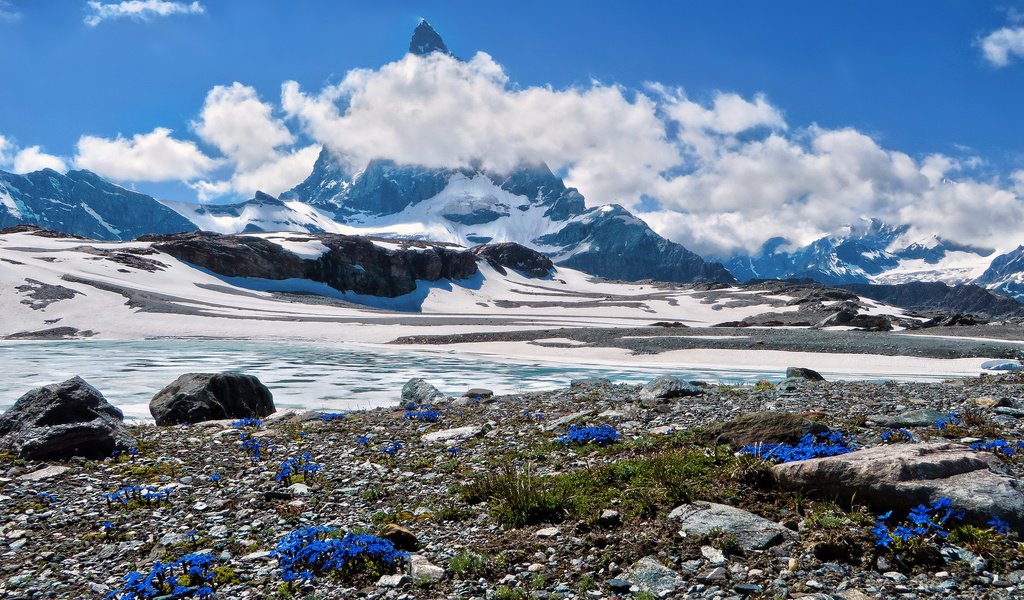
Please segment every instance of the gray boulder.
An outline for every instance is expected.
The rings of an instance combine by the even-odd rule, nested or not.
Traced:
[[[189,373],[181,376],[154,396],[149,407],[157,425],[167,425],[188,424],[221,419],[262,418],[275,412],[272,392],[254,376],[231,372],[225,373]]]
[[[403,403],[428,404],[437,401],[443,400],[447,397],[435,387],[421,378],[412,378],[403,387],[401,394],[401,399]]]
[[[639,394],[642,405],[680,397],[691,397],[703,394],[703,389],[676,377],[668,375],[663,375],[645,384],[641,389]]]
[[[624,580],[634,585],[641,590],[651,593],[659,597],[664,597],[678,591],[686,585],[686,580],[673,570],[665,566],[654,556],[647,556],[639,560],[623,572],[619,577]]]
[[[669,515],[669,519],[679,521],[681,535],[708,535],[715,532],[734,537],[739,547],[745,551],[765,549],[789,541],[799,539],[798,534],[782,525],[744,510],[725,505],[708,502],[700,501],[676,507]]]
[[[948,442],[934,442],[917,444],[896,444],[871,448],[839,456],[814,459],[776,465],[772,470],[782,489],[797,490],[842,501],[856,500],[870,504],[878,511],[905,511],[921,503],[929,503],[943,497],[950,498],[955,506],[965,510],[967,522],[983,526],[992,515],[999,516],[1020,532],[1024,532],[1024,493],[1021,482],[1009,474],[998,458],[989,453],[973,451],[962,445]]]
[[[78,456],[97,459],[110,456],[114,450],[126,450],[136,445],[136,441],[124,426],[122,412],[107,402],[101,393],[78,376],[63,382],[34,389],[19,398],[14,405],[0,416],[0,447],[8,449],[21,458],[33,460],[58,460]]]
[[[798,367],[789,367],[786,371],[786,378],[791,378],[804,379],[810,381],[825,381],[825,378],[821,374],[814,370],[808,368]]]

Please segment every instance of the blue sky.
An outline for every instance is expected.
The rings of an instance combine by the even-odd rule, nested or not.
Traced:
[[[293,147],[324,142],[311,132],[312,125],[281,109],[281,83],[294,80],[309,95],[341,81],[352,68],[376,69],[403,57],[411,31],[422,16],[430,21],[457,55],[466,59],[483,50],[504,69],[510,90],[550,85],[555,90],[601,84],[621,86],[625,98],[636,92],[648,94],[647,82],[683,88],[687,99],[707,107],[721,91],[752,101],[760,94],[782,116],[787,139],[810,147],[808,128],[855,129],[888,151],[904,153],[919,163],[934,152],[961,161],[960,174],[1009,189],[1012,173],[1023,168],[1024,63],[1012,38],[1006,65],[995,65],[978,42],[998,29],[1014,32],[1020,22],[1012,4],[961,0],[829,2],[764,1],[623,3],[565,2],[395,2],[361,3],[320,0],[203,0],[199,10],[142,19],[111,17],[90,25],[85,22],[97,9],[80,0],[9,0],[0,3],[0,54],[4,93],[0,94],[0,135],[8,140],[8,162],[13,151],[35,146],[72,164],[81,135],[113,140],[168,127],[173,138],[193,142],[204,154],[217,159],[218,152],[195,134],[194,125],[210,89],[238,82],[251,87],[294,134]],[[126,185],[164,197],[190,199],[197,193],[182,180],[143,181],[120,177]],[[649,199],[654,188],[639,190],[620,195]],[[663,229],[672,229],[667,218],[656,220]],[[742,144],[747,132],[734,132]],[[662,198],[654,207],[672,204]]]

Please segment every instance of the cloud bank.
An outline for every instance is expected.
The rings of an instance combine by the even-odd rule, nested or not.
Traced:
[[[127,18],[142,21],[149,21],[157,18],[178,15],[201,14],[205,13],[205,7],[196,0],[190,3],[164,0],[127,0],[111,3],[92,0],[87,3],[87,14],[84,19],[86,25],[94,27],[106,20]]]
[[[681,88],[652,83],[639,90],[596,81],[567,88],[516,85],[490,56],[480,52],[465,62],[436,52],[426,57],[410,55],[376,69],[352,69],[337,83],[318,90],[304,90],[296,81],[282,84],[280,105],[260,97],[254,88],[238,83],[211,88],[184,136],[164,127],[126,137],[82,136],[72,164],[120,181],[183,181],[202,199],[250,196],[258,189],[277,195],[302,181],[310,172],[322,144],[354,173],[376,158],[431,167],[482,167],[499,173],[524,162],[544,161],[582,191],[591,206],[615,202],[628,207],[662,234],[702,254],[721,257],[756,252],[767,238],[781,236],[800,246],[869,216],[913,227],[910,238],[940,234],[948,239],[1005,249],[1016,247],[1024,222],[1024,171],[983,180],[974,174],[980,158],[939,155],[913,156],[887,147],[857,129],[789,123],[783,110],[762,93],[747,97],[725,91],[695,98]]]

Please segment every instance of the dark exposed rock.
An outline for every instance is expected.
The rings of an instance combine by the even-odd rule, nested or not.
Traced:
[[[477,256],[486,259],[490,265],[502,274],[506,273],[505,268],[512,269],[530,277],[541,278],[549,276],[554,269],[554,265],[548,257],[534,250],[513,242],[486,244],[472,248],[472,252]]]
[[[827,427],[796,414],[770,411],[764,412],[748,413],[730,421],[714,425],[709,428],[709,433],[717,437],[719,442],[736,447],[766,443],[777,443],[796,444],[800,438],[809,433],[819,433],[827,431]]]
[[[122,412],[107,402],[100,392],[77,376],[60,383],[46,386],[29,391],[0,417],[0,447],[8,448],[21,458],[40,460],[66,459],[75,456],[97,459],[109,456],[115,450],[127,450],[135,445],[135,440],[124,426]]]
[[[939,311],[951,313],[966,313],[994,318],[999,318],[1024,314],[1024,304],[997,292],[972,284],[952,286],[941,282],[911,282],[902,284],[889,285],[867,284],[852,284],[843,286],[859,295],[905,309],[921,311]],[[979,283],[990,283],[985,279],[979,279]],[[993,275],[992,283],[999,279]]]
[[[945,417],[947,413],[939,410],[927,408],[908,411],[894,417],[881,417],[873,419],[868,419],[892,428],[919,427],[926,427],[933,426],[937,420]]]
[[[907,510],[921,503],[929,503],[941,498],[950,498],[955,506],[965,510],[967,522],[983,526],[993,514],[1002,518],[1018,531],[1024,531],[1024,491],[1019,480],[1007,474],[999,459],[992,454],[972,451],[962,445],[945,442],[897,444],[876,447],[838,456],[800,461],[775,465],[772,470],[781,488],[789,490],[800,490],[845,502],[853,500],[869,503],[880,510]]]
[[[492,390],[484,388],[471,388],[464,393],[462,397],[471,398],[476,398],[485,399],[490,398],[494,396],[494,392]]]
[[[789,367],[786,371],[786,378],[798,378],[813,381],[825,381],[825,378],[821,374],[814,370],[808,368],[798,367]]]
[[[451,55],[451,53],[440,36],[425,19],[420,21],[419,25],[415,28],[413,35],[410,41],[409,53],[421,56],[425,56],[435,52],[439,52],[443,54]]]
[[[415,291],[417,280],[464,279],[478,273],[476,258],[471,252],[438,244],[409,243],[398,249],[383,247],[366,237],[329,234],[302,234],[315,236],[329,250],[315,260],[305,259],[270,241],[261,238],[201,232],[188,234],[143,236],[140,240],[154,242],[153,247],[179,259],[228,277],[252,277],[276,280],[293,279],[307,279],[324,283],[337,290],[384,297],[395,297]]]
[[[275,409],[271,392],[254,376],[237,373],[189,373],[181,376],[154,396],[149,407],[157,425],[188,424],[221,419],[259,418],[272,414]]]

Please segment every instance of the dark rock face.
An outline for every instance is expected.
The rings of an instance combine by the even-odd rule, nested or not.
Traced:
[[[848,326],[870,331],[889,331],[893,328],[892,323],[889,317],[882,315],[866,315],[858,314],[856,309],[848,308],[847,307],[817,323],[815,327]]]
[[[846,285],[842,287],[859,295],[902,308],[914,310],[932,310],[955,313],[968,313],[996,318],[1024,315],[1024,304],[1014,299],[973,284],[950,286],[941,282],[913,282],[904,284],[886,285]],[[996,283],[998,279],[995,275],[990,282],[983,275],[979,282],[986,283]]]
[[[499,273],[506,274],[505,268],[512,269],[530,277],[541,278],[549,276],[554,269],[554,265],[548,257],[534,250],[513,242],[486,244],[472,248],[472,252],[477,256],[486,259]]]
[[[260,418],[272,414],[275,410],[271,392],[254,376],[235,373],[189,373],[181,376],[154,396],[150,403],[150,411],[158,425],[188,424],[221,419]]]
[[[415,29],[412,37],[410,41],[409,53],[421,56],[425,56],[435,52],[440,52],[443,54],[452,55],[441,37],[426,20],[421,20],[419,24]]]
[[[736,447],[768,443],[777,443],[796,444],[800,438],[809,433],[819,433],[827,431],[827,427],[796,414],[769,411],[745,414],[729,422],[718,424],[709,428],[709,433],[716,436],[719,442]]]
[[[645,384],[640,390],[639,395],[642,405],[651,405],[660,401],[676,398],[698,396],[704,393],[703,389],[679,378],[669,375],[663,375]]]
[[[24,395],[0,417],[0,447],[8,448],[19,457],[34,460],[56,460],[79,456],[96,459],[110,456],[114,450],[127,450],[135,445],[135,440],[124,426],[122,412],[107,402],[100,392],[77,376],[58,384],[49,385],[32,390]]]
[[[40,171],[19,175],[0,171],[0,195],[10,195],[15,208],[0,205],[0,229],[26,223],[91,239],[119,241],[132,239],[142,234],[193,231],[197,229],[193,223],[149,196],[121,188],[88,171],[69,171],[65,176],[49,168]]]
[[[697,281],[735,282],[735,278],[719,263],[706,262],[699,256],[680,245],[661,237],[642,221],[620,206],[613,205],[590,211],[586,218],[573,221],[556,233],[540,237],[538,243],[564,248],[570,256],[556,263],[601,277],[630,281],[649,279],[668,282],[689,283]],[[583,245],[587,250],[577,251]]]
[[[317,259],[304,259],[267,240],[246,236],[233,236],[204,232],[183,235],[142,236],[141,240],[154,242],[153,247],[179,259],[228,277],[252,277],[276,280],[296,278],[322,282],[337,290],[384,297],[394,297],[409,293],[416,289],[416,280],[466,279],[478,273],[476,258],[470,251],[429,244],[408,244],[399,249],[385,248],[364,237],[329,234],[314,234],[329,250]]]
[[[798,367],[789,367],[786,371],[786,378],[798,378],[816,382],[825,381],[825,379],[821,374],[814,370],[808,368]]]

